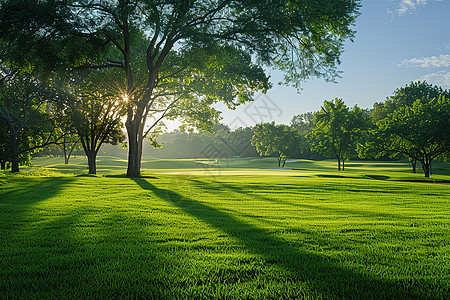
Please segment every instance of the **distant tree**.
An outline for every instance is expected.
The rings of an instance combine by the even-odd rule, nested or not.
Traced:
[[[379,155],[383,155],[387,154],[394,155],[402,154],[421,162],[425,177],[430,177],[430,165],[434,159],[450,151],[450,98],[441,95],[439,98],[426,102],[417,99],[412,106],[407,106],[399,109],[377,123],[378,128],[372,132],[373,139],[362,147],[361,152],[368,151],[375,152]]]
[[[29,76],[17,74],[6,79],[0,83],[0,126],[3,127],[9,138],[9,144],[7,148],[10,154],[4,155],[2,161],[10,160],[11,164],[11,172],[19,172],[19,164],[28,162],[30,157],[29,154],[52,144],[58,144],[64,135],[58,127],[58,120],[48,111],[48,100],[52,98],[53,94],[49,88],[42,84],[36,78]]]
[[[253,135],[253,129],[250,127],[246,127],[244,128],[240,127],[228,133],[227,139],[228,143],[233,150],[231,155],[235,156],[246,157],[252,157],[259,156],[255,148],[251,143]]]
[[[277,156],[278,163],[278,167],[284,167],[287,157],[289,157],[297,151],[299,147],[299,140],[297,130],[296,130],[285,125],[277,125],[273,122],[271,123],[262,123],[258,124],[253,127],[253,136],[251,140],[251,144],[256,147],[257,152],[262,156],[268,156],[273,154]]]
[[[213,132],[216,133],[220,131],[221,130],[227,133],[231,132],[230,131],[230,129],[227,125],[223,124],[215,124],[212,129]]]
[[[69,161],[72,154],[74,150],[78,148],[80,146],[80,142],[81,138],[75,134],[71,133],[65,135],[60,145],[64,158],[64,163],[69,165]]]
[[[298,114],[300,115],[294,115],[292,119],[291,120],[291,126],[295,127],[299,132],[299,134],[304,135],[305,135],[311,131],[314,127],[314,113],[310,112],[306,112],[308,113]]]
[[[342,99],[337,98],[333,101],[325,101],[320,111],[314,113],[314,122],[316,126],[307,136],[312,146],[311,150],[316,151],[322,154],[326,157],[332,158],[336,158],[338,162],[338,170],[341,171],[341,161],[343,171],[345,168],[344,160],[356,155],[356,143],[368,126],[368,120],[367,113],[355,105],[353,109],[349,109],[344,103]]]
[[[306,136],[314,129],[315,125],[313,121],[314,119],[314,113],[308,111],[307,113],[296,115],[295,114],[291,120],[291,126],[295,128],[298,132],[300,141],[302,155],[301,156],[305,158],[312,159],[319,158],[323,156],[315,151],[311,151],[312,146]]]

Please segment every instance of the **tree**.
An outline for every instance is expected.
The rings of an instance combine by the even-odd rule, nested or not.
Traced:
[[[5,171],[7,163],[11,161],[11,157],[10,156],[11,152],[9,148],[9,137],[7,133],[7,129],[6,126],[2,126],[1,121],[0,124],[0,169]]]
[[[30,40],[16,37],[13,33],[20,32],[21,36],[33,35],[31,40],[52,40],[60,47],[53,47],[59,51],[52,65],[68,57],[73,66],[89,68],[117,68],[125,74],[126,82],[125,90],[128,98],[126,127],[128,135],[129,154],[127,176],[132,177],[139,176],[143,140],[162,119],[177,117],[200,126],[217,121],[217,113],[209,107],[213,102],[222,101],[230,107],[252,100],[253,91],[265,91],[270,86],[261,66],[270,65],[284,72],[284,82],[298,87],[300,81],[313,77],[322,77],[328,80],[334,80],[338,74],[336,67],[346,39],[352,37],[354,33],[350,28],[355,22],[360,1],[352,0],[315,1],[306,0],[301,3],[288,1],[199,0],[195,1],[175,0],[129,0],[109,1],[105,0],[57,1],[28,1],[30,5],[23,5],[23,1],[9,0],[3,7],[3,24],[10,22],[15,26],[4,26],[0,36],[9,41],[5,51],[20,48],[20,41]],[[31,28],[38,33],[38,38],[25,29]],[[153,123],[146,127],[148,117],[153,118]],[[43,30],[37,30],[29,24],[35,24]],[[49,22],[49,16],[53,16],[54,22]],[[88,44],[85,51],[80,45]],[[40,14],[30,12],[29,7]]]
[[[314,113],[314,122],[316,126],[307,136],[312,146],[311,150],[316,151],[327,157],[336,158],[338,162],[338,170],[341,171],[341,160],[342,162],[342,170],[345,169],[344,161],[352,156],[355,152],[357,140],[367,128],[368,123],[367,114],[356,105],[351,110],[346,106],[342,99],[337,98],[333,101],[325,101],[320,111]]]
[[[434,159],[450,151],[450,98],[441,95],[438,99],[433,99],[427,103],[417,99],[411,107],[407,106],[399,109],[377,123],[378,128],[372,132],[373,139],[362,148],[370,148],[379,155],[389,154],[393,155],[402,154],[421,162],[425,177],[430,177],[430,165]]]
[[[294,115],[291,121],[291,126],[295,128],[298,132],[299,137],[301,146],[302,158],[312,159],[323,158],[323,156],[317,152],[311,151],[312,146],[310,142],[307,138],[307,135],[314,129],[315,125],[313,121],[314,119],[314,113],[309,112],[297,115]]]
[[[48,145],[57,144],[65,134],[59,130],[57,121],[48,111],[47,100],[52,97],[51,90],[44,86],[34,77],[17,74],[10,76],[0,83],[0,121],[9,139],[9,144],[7,148],[10,154],[3,155],[1,161],[11,161],[11,168],[12,172],[19,172],[19,164],[29,161],[29,155],[31,151],[36,151]]]
[[[65,135],[62,141],[60,146],[64,156],[64,162],[65,164],[69,164],[70,156],[72,155],[73,151],[79,147],[79,143],[81,139],[80,137],[79,137],[75,134],[70,133],[66,135]]]
[[[274,122],[270,123],[261,123],[256,125],[253,129],[253,136],[251,140],[251,144],[256,147],[257,152],[262,156],[268,156],[273,154],[277,155],[278,167],[284,167],[287,157],[292,156],[299,148],[299,138],[296,130],[285,125],[277,125]]]
[[[446,97],[450,97],[450,91],[442,89],[442,88],[435,85],[429,84],[426,82],[416,81],[418,82],[412,82],[404,87],[396,89],[392,95],[385,102],[375,103],[371,115],[374,124],[388,117],[396,111],[405,107],[412,107],[413,103],[418,99],[423,103],[429,103],[432,99],[436,99],[441,95],[445,95]],[[416,159],[413,157],[409,157],[412,165],[412,172],[416,174]],[[397,152],[396,156],[402,156],[403,154]]]
[[[111,89],[110,84],[115,80],[106,72],[93,72],[79,85],[72,84],[72,93],[60,91],[60,97],[56,100],[60,107],[70,119],[71,124],[79,138],[83,149],[88,159],[89,174],[96,174],[96,157],[101,146],[105,143],[116,145],[124,139],[124,135],[120,118],[124,116],[125,112],[125,96]]]

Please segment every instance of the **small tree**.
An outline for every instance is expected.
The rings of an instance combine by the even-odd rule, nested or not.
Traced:
[[[262,156],[268,156],[273,154],[277,155],[278,167],[285,167],[286,158],[290,156],[300,148],[298,134],[296,130],[285,125],[277,125],[273,122],[271,123],[261,123],[256,125],[253,129],[253,136],[251,140],[251,144],[256,147],[257,152]]]
[[[122,123],[120,119],[125,113],[125,107],[126,97],[118,91],[111,88],[111,83],[114,79],[110,77],[108,73],[101,72],[99,73],[91,74],[87,80],[78,86],[73,86],[73,93],[64,93],[63,91],[58,100],[59,105],[63,104],[65,107],[65,114],[69,117],[73,127],[78,136],[84,151],[88,159],[89,174],[96,174],[96,157],[101,146],[105,143],[109,143],[115,145],[124,140],[124,134],[122,130]]]
[[[327,157],[336,158],[338,162],[338,170],[341,171],[341,160],[342,162],[342,170],[345,169],[344,161],[352,156],[355,152],[357,140],[361,137],[363,132],[367,129],[368,123],[367,114],[357,106],[355,105],[353,109],[349,109],[344,103],[342,99],[337,98],[333,101],[324,101],[324,104],[319,111],[314,114],[314,122],[316,126],[307,136],[312,146],[311,150],[316,151]]]

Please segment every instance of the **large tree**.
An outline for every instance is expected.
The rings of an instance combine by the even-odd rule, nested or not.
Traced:
[[[66,0],[30,1],[7,0],[3,6],[2,24],[13,23],[12,30],[4,29],[1,38],[17,41],[17,31],[28,39],[18,39],[29,46],[28,40],[36,41],[38,47],[44,47],[49,57],[58,57],[51,63],[56,66],[60,60],[68,59],[75,67],[98,68],[116,68],[122,71],[126,79],[124,90],[128,98],[127,118],[125,123],[128,135],[129,158],[127,175],[131,177],[139,176],[143,139],[162,119],[179,117],[198,126],[213,120],[218,114],[208,107],[215,101],[223,101],[230,107],[251,100],[254,91],[267,89],[269,85],[261,66],[269,65],[284,72],[284,82],[298,87],[300,81],[312,77],[323,77],[331,81],[338,75],[337,68],[345,39],[353,37],[351,26],[355,21],[360,0],[305,0],[301,1],[247,0],[84,0],[74,1]],[[20,44],[9,42],[5,49],[20,49]],[[45,47],[42,39],[55,41],[53,48]],[[38,36],[32,34],[28,28],[34,30]],[[146,124],[150,116],[152,123]]]
[[[424,81],[415,81],[417,82],[412,82],[404,87],[399,88],[394,91],[393,95],[388,97],[384,102],[375,102],[371,114],[372,120],[374,124],[386,118],[389,118],[395,111],[403,109],[406,107],[412,107],[413,103],[418,99],[423,103],[429,103],[432,99],[436,99],[441,95],[448,97],[450,97],[450,90],[445,90],[438,86],[430,84]],[[416,174],[416,161],[415,156],[408,156],[398,152],[395,156],[400,157],[409,157],[412,165],[412,172]],[[370,156],[370,150],[361,148],[362,152]],[[375,152],[373,156],[378,156],[379,152]],[[394,155],[392,152],[390,156]]]
[[[412,82],[404,87],[399,88],[394,91],[393,95],[389,96],[384,102],[375,102],[371,114],[372,119],[375,123],[387,117],[395,111],[401,108],[408,107],[412,107],[413,103],[419,98],[422,103],[427,103],[433,99],[437,98],[441,95],[448,97],[450,97],[450,91],[442,89],[442,87],[430,84],[425,81],[415,81],[417,82]]]
[[[377,123],[378,128],[372,132],[372,140],[364,145],[360,150],[361,152],[368,151],[375,152],[379,156],[388,154],[393,155],[401,154],[421,162],[425,177],[430,177],[430,165],[434,159],[450,151],[450,98],[442,95],[425,103],[419,99],[414,102],[412,106],[406,106],[395,111],[386,118]]]

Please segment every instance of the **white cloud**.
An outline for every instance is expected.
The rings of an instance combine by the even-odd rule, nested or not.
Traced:
[[[418,7],[422,7],[425,6],[431,2],[441,1],[443,0],[400,0],[397,5],[397,9],[394,10],[396,11],[388,10],[389,14],[395,12],[399,15],[403,15],[409,13],[413,13]]]
[[[432,67],[450,67],[450,55],[440,55],[438,56],[434,56],[418,58],[414,58],[408,59],[402,61],[397,65],[400,67],[421,67],[425,68]]]
[[[439,72],[427,74],[418,79],[418,80],[422,81],[426,81],[428,83],[439,86],[445,89],[450,89],[450,72],[445,71],[441,71]]]

